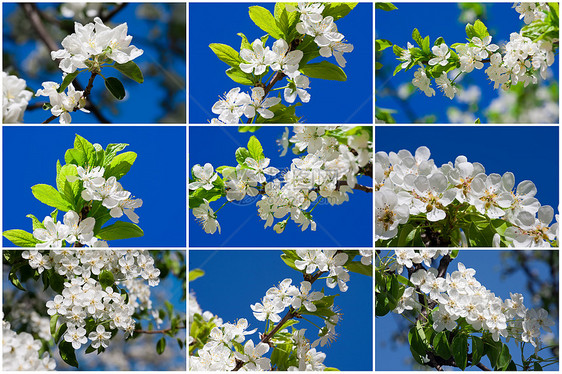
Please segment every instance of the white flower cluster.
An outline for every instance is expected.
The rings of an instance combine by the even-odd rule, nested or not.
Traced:
[[[455,201],[470,204],[480,213],[492,219],[503,218],[510,224],[505,233],[506,240],[516,247],[549,247],[551,242],[558,236],[558,222],[549,227],[554,217],[554,209],[548,205],[542,206],[535,196],[537,192],[535,185],[529,180],[520,182],[515,190],[515,177],[510,171],[501,176],[495,173],[487,175],[482,164],[469,162],[465,156],[458,156],[454,163],[450,162],[438,168],[430,157],[430,150],[426,147],[419,147],[413,156],[408,150],[402,150],[397,153],[377,152],[375,156],[375,197],[376,221],[375,240],[387,240],[396,236],[399,224],[405,224],[411,215],[425,214],[429,222],[436,222],[446,218],[445,208]]]
[[[128,62],[142,55],[143,51],[130,44],[132,36],[127,35],[127,24],[124,23],[112,29],[104,24],[99,17],[95,17],[94,22],[85,25],[75,22],[75,32],[63,39],[62,43],[63,49],[51,52],[51,58],[55,60],[60,59],[59,68],[64,72],[63,79],[68,73],[73,73],[78,69],[86,69],[99,74],[101,67],[113,62],[121,64]],[[37,91],[36,96],[45,96],[49,97],[52,115],[58,117],[61,124],[71,124],[71,113],[76,110],[88,112],[84,107],[86,103],[83,91],[76,91],[72,84],[68,85],[68,92],[58,92],[60,85],[54,82],[43,82],[43,88]],[[63,7],[63,12],[68,8]]]
[[[41,339],[47,341],[51,339],[50,326],[50,318],[41,315],[34,310],[30,302],[22,302],[18,300],[17,305],[12,305],[12,309],[10,312],[10,316],[13,325],[17,327],[16,322],[17,320],[18,325],[27,325],[27,331],[37,336]]]
[[[437,303],[437,308],[432,311],[433,328],[438,332],[445,330],[452,331],[457,325],[458,318],[464,318],[476,331],[485,330],[489,331],[495,341],[499,341],[500,336],[507,338],[511,337],[519,341],[530,343],[538,349],[540,344],[540,328],[551,333],[550,326],[554,325],[545,309],[527,309],[523,303],[523,295],[516,293],[510,293],[510,299],[503,300],[478,282],[474,277],[476,271],[463,265],[459,261],[457,270],[451,273],[447,273],[445,278],[437,276],[437,269],[433,268],[416,270],[409,279],[417,287],[407,287],[394,312],[401,313],[405,310],[420,309],[417,288],[424,294]],[[396,250],[396,257],[413,259],[423,254],[427,250],[420,250],[419,254],[411,250],[400,250]]]
[[[23,115],[32,96],[32,92],[26,90],[26,81],[15,76],[2,72],[2,110],[3,114],[2,121],[4,123],[20,123],[23,119]]]
[[[83,91],[76,91],[73,85],[71,83],[68,87],[67,93],[63,92],[59,93],[58,91],[60,84],[50,81],[42,83],[43,89],[38,89],[35,95],[38,96],[45,96],[49,97],[52,115],[58,117],[61,124],[71,124],[71,118],[70,113],[78,109],[86,113],[90,112],[85,109],[86,101],[83,95]]]
[[[283,232],[289,219],[300,225],[303,231],[310,227],[315,232],[316,224],[307,210],[319,197],[324,198],[332,205],[339,205],[349,200],[349,195],[356,183],[356,176],[360,168],[368,164],[372,156],[372,145],[367,132],[349,136],[347,145],[341,143],[334,137],[329,135],[329,130],[334,130],[337,126],[294,126],[295,135],[290,139],[286,139],[286,146],[290,142],[295,144],[295,149],[299,152],[309,151],[305,157],[293,159],[290,169],[284,174],[282,179],[276,179],[267,183],[265,175],[275,176],[279,173],[278,169],[268,166],[271,159],[265,158],[259,161],[247,157],[244,169],[239,165],[235,168],[225,169],[223,172],[228,201],[240,201],[247,195],[253,197],[262,192],[261,200],[256,203],[260,218],[265,221],[264,227],[272,226],[275,219],[283,219],[286,215],[291,216],[274,225],[273,229],[279,233]],[[192,210],[195,217],[200,220],[206,232],[211,234],[220,228],[215,212],[209,207],[208,201],[204,200],[203,204]],[[210,189],[216,176],[212,165],[207,164],[202,168],[198,165],[194,166],[195,183],[190,183],[190,189],[203,188]],[[258,184],[266,185],[262,191],[258,191]],[[339,184],[343,180],[346,184]]]
[[[142,199],[133,199],[130,192],[123,189],[121,185],[114,176],[105,179],[103,176],[106,170],[102,167],[97,167],[85,169],[78,165],[77,170],[78,176],[66,176],[71,183],[77,180],[81,180],[84,188],[81,193],[81,197],[86,201],[100,201],[104,207],[110,210],[111,217],[116,218],[120,218],[124,214],[134,223],[139,223],[139,216],[133,211],[137,208],[141,207],[143,203]]]
[[[397,270],[400,275],[403,272],[404,266],[408,268],[412,267],[414,263],[415,264],[424,264],[429,267],[431,267],[432,261],[440,256],[444,256],[450,253],[450,250],[444,249],[439,250],[431,249],[416,251],[412,249],[396,249],[395,252],[396,258],[396,262],[391,265],[390,270],[393,271]]]
[[[120,64],[124,64],[142,55],[143,51],[130,44],[133,36],[127,35],[127,23],[123,23],[112,29],[104,24],[99,17],[95,17],[94,22],[85,25],[75,22],[75,32],[64,38],[61,44],[65,48],[51,52],[52,60],[61,59],[59,66],[60,69],[67,73],[72,73],[79,69],[96,67],[110,59]]]
[[[46,216],[42,223],[45,228],[38,228],[34,229],[33,234],[34,238],[41,242],[35,245],[39,248],[59,248],[63,247],[63,242],[70,244],[78,243],[81,245],[86,245],[92,247],[107,247],[107,243],[99,240],[93,236],[93,229],[95,224],[95,220],[92,216],[80,221],[78,213],[70,210],[64,215],[63,222],[55,222],[51,216]]]
[[[300,270],[307,274],[311,274],[317,269],[322,272],[328,272],[326,279],[326,285],[330,288],[334,288],[337,284],[341,292],[346,292],[348,288],[346,283],[349,279],[348,270],[342,266],[348,261],[349,256],[344,252],[337,253],[336,249],[326,249],[322,250],[296,250],[296,254],[302,259],[295,261],[295,266]],[[364,263],[370,254],[372,257],[372,251],[368,250],[361,250],[362,257],[361,262]]]
[[[284,98],[287,103],[293,103],[298,96],[303,103],[310,102],[310,93],[306,91],[310,83],[309,78],[301,74],[299,70],[299,65],[304,53],[300,50],[292,50],[284,39],[277,39],[270,50],[260,39],[256,39],[251,45],[251,49],[244,48],[239,53],[243,61],[239,66],[243,72],[257,76],[264,74],[268,68],[280,73],[287,77],[287,85],[284,90]],[[340,66],[345,67],[346,61],[342,53],[353,52],[353,45],[343,42],[344,35],[338,32],[332,16],[321,17],[325,6],[320,3],[298,3],[298,7],[287,5],[287,11],[300,13],[300,21],[296,26],[297,31],[303,35],[308,35],[314,38],[314,42],[320,47],[319,54],[327,59],[333,54]],[[228,124],[239,123],[242,114],[249,119],[255,117],[256,111],[265,119],[273,118],[274,114],[269,108],[280,103],[281,98],[265,98],[267,92],[261,87],[252,88],[251,97],[248,93],[240,92],[240,87],[232,89],[213,105],[212,112],[219,115],[217,119],[212,119],[211,124]]]
[[[38,339],[34,339],[32,335],[26,332],[17,333],[11,329],[10,323],[2,320],[2,341],[3,355],[2,362],[3,370],[12,371],[46,371],[55,370],[56,364],[55,360],[49,356],[49,352],[44,352],[42,356],[38,356],[42,346],[42,342]]]
[[[546,13],[549,9],[547,2],[516,2],[513,7],[520,14],[519,18],[524,20],[525,24],[529,24],[537,20],[546,20]]]
[[[133,335],[135,322],[132,316],[137,308],[143,309],[151,307],[149,287],[158,285],[160,272],[154,265],[154,260],[146,251],[132,250],[109,250],[99,251],[77,250],[55,250],[44,252],[32,250],[22,252],[22,257],[28,260],[30,266],[41,273],[46,269],[53,269],[59,274],[67,278],[62,293],[46,303],[47,313],[51,316],[56,314],[60,316],[58,322],[67,324],[64,340],[71,343],[74,349],[78,349],[90,339],[93,348],[107,347],[112,332],[106,330],[123,330],[126,337]],[[128,289],[129,301],[125,304],[125,296],[120,293],[118,288],[108,286],[104,290],[100,282],[92,276],[100,276],[103,270],[114,274],[115,284]],[[86,336],[86,320],[92,318],[97,325],[96,329]]]

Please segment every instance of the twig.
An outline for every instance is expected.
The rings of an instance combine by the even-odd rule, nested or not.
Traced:
[[[58,117],[53,115],[47,119],[43,122],[42,123],[42,124],[46,124],[51,122],[52,121]]]
[[[121,3],[121,4],[112,9],[111,11],[102,17],[99,17],[105,22],[106,22],[110,20],[128,4],[126,3]]]

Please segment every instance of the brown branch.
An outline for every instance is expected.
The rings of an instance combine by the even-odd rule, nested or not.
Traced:
[[[281,71],[277,71],[268,84],[264,88],[264,99],[276,83],[285,77],[285,74]],[[253,119],[256,117],[252,117],[247,120],[246,124],[251,124]],[[257,113],[256,116],[258,115]]]
[[[438,269],[438,273],[437,277],[441,277],[444,278],[447,271],[448,266],[452,260],[452,259],[448,253],[447,255],[442,257],[440,261]]]
[[[53,115],[47,119],[46,120],[42,122],[42,124],[46,124],[51,122],[52,121],[58,117],[54,115]]]
[[[121,3],[121,4],[115,7],[108,13],[100,18],[105,22],[109,21],[119,12],[128,4],[126,3]]]

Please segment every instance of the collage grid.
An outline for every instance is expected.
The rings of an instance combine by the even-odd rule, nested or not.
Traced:
[[[557,246],[560,191],[559,71],[557,2],[516,9],[512,3],[397,2],[311,3],[173,1],[148,3],[2,3],[3,101],[1,179],[3,370],[155,371],[336,370],[352,372],[404,372],[432,370],[558,370],[559,250],[522,247]],[[493,51],[516,50],[522,34],[538,41],[520,54],[521,68],[535,72],[538,82],[519,73],[520,84],[502,81],[507,73],[480,68],[477,62],[494,65]],[[404,249],[400,247],[475,247],[466,250]],[[539,334],[545,349],[535,351]],[[509,33],[523,29],[518,39]],[[524,25],[544,23],[531,30]],[[89,247],[77,250],[50,248]]]

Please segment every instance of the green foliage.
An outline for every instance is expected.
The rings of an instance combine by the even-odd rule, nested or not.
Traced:
[[[107,287],[111,287],[113,286],[115,282],[114,275],[110,272],[106,270],[103,270],[99,275],[99,281],[103,289],[106,289]]]
[[[233,80],[234,82],[245,85],[253,86],[255,82],[255,77],[252,75],[244,72],[238,67],[231,67],[225,71],[227,76]]]
[[[472,362],[471,360],[472,366],[473,366],[479,363],[484,354],[484,344],[481,338],[480,338],[476,336],[471,336],[472,342]]]
[[[321,61],[323,62],[308,64],[300,68],[301,73],[309,77],[314,78],[330,80],[342,81],[346,81],[347,77],[344,71],[338,66],[331,63],[327,61]]]
[[[114,68],[129,78],[139,83],[144,83],[144,78],[142,72],[136,63],[131,61],[121,64],[115,63]]]
[[[392,46],[393,46],[392,42],[389,41],[385,39],[377,39],[375,40],[376,52],[383,51],[383,50]],[[399,48],[401,47],[396,46]]]
[[[326,2],[324,10],[322,14],[324,18],[325,17],[332,16],[335,21],[344,17],[352,10],[356,7],[358,3],[346,2]],[[388,5],[393,6],[391,3],[385,3]]]
[[[118,180],[126,174],[127,174],[134,163],[136,159],[137,155],[135,152],[126,152],[118,155],[113,158],[109,166],[105,170],[104,176],[106,179],[114,176]]]
[[[96,236],[100,239],[108,241],[111,240],[125,239],[144,236],[143,230],[140,227],[133,223],[121,221],[118,221],[113,224],[105,227],[100,230]]]
[[[398,9],[396,6],[391,3],[379,2],[375,2],[375,8],[378,9],[386,11],[390,11],[393,10]]]
[[[14,229],[10,230],[3,231],[3,236],[10,241],[15,245],[21,247],[34,247],[39,241],[34,238],[32,234],[20,229]]]
[[[71,366],[78,368],[78,361],[77,363],[74,347],[73,349],[72,344],[63,340],[59,345],[59,350],[62,360]]]
[[[107,89],[112,95],[114,97],[118,100],[123,100],[125,96],[125,90],[123,85],[119,79],[114,77],[109,77],[105,79],[105,85]]]
[[[276,39],[281,39],[284,37],[284,33],[282,31],[279,27],[277,22],[274,17],[269,10],[260,6],[249,6],[249,15],[253,22],[261,29]]]
[[[364,265],[359,261],[350,261],[352,262],[348,262],[345,266],[349,271],[373,277],[373,269],[372,264],[368,265]]]
[[[189,270],[189,277],[188,281],[191,282],[203,276],[204,276],[205,272],[203,270],[199,269]]]
[[[450,345],[448,335],[445,331],[441,331],[436,334],[433,339],[433,346],[436,354],[444,359],[449,359],[452,354]]]
[[[31,188],[33,194],[38,200],[47,205],[58,209],[65,212],[72,209],[73,207],[65,198],[61,193],[60,193],[53,187],[49,185],[43,184],[38,184]]]
[[[463,334],[457,334],[453,339],[451,347],[452,352],[455,362],[460,369],[463,370],[467,367],[467,357],[468,351],[467,340],[467,336]]]
[[[235,157],[239,165],[245,165],[245,162],[246,158],[251,157],[251,155],[247,148],[241,147],[239,147],[235,152]]]
[[[209,46],[219,59],[227,64],[232,67],[238,68],[243,61],[240,56],[238,51],[235,50],[231,47],[227,45],[218,43],[213,43],[209,45]]]
[[[265,158],[261,144],[258,139],[254,136],[251,136],[248,142],[247,147],[251,158],[252,158],[258,161]]]
[[[77,76],[80,72],[78,70],[73,73],[70,73],[65,76],[61,84],[57,90],[58,93],[62,93]]]
[[[161,355],[164,351],[166,347],[166,341],[165,337],[163,337],[157,341],[156,350],[159,355]]]

